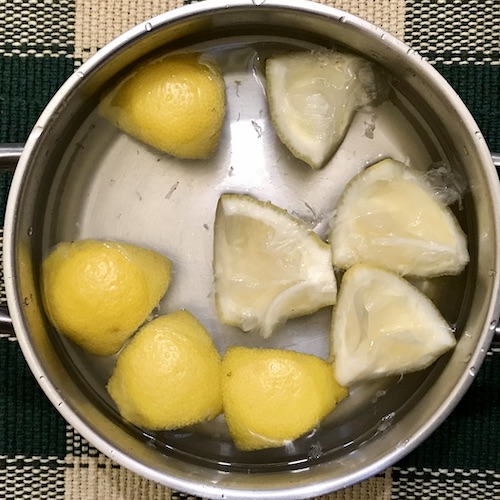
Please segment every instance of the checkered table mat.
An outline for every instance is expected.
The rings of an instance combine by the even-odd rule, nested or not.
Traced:
[[[118,465],[97,451],[65,422],[47,400],[29,372],[15,337],[2,333],[0,340],[0,499],[131,500],[192,499],[189,495],[171,490],[142,478]],[[0,143],[23,142],[36,119],[52,95],[70,74],[100,47],[129,28],[155,15],[191,2],[179,0],[9,0],[0,0]],[[478,376],[464,399],[440,428],[423,444],[398,464],[373,478],[343,491],[320,497],[324,500],[500,499],[500,348],[492,347]],[[471,110],[492,150],[500,151],[500,0],[319,0],[324,3],[360,16],[384,28],[402,39],[419,52],[445,76]],[[0,216],[2,220],[10,178],[8,173],[0,176]],[[0,301],[5,301],[5,290],[0,285]]]

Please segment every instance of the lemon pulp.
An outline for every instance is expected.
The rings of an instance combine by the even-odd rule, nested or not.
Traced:
[[[266,62],[266,87],[271,119],[278,136],[294,155],[316,169],[323,167],[339,147],[357,110],[377,99],[379,92],[378,79],[372,63],[355,55],[342,53],[334,50],[311,52],[295,52],[272,56]]]
[[[330,249],[304,222],[291,216],[285,211],[268,202],[264,203],[250,196],[225,194],[221,197],[217,208],[214,233],[214,269],[217,313],[223,323],[241,327],[244,331],[257,330],[266,338],[270,336],[276,326],[289,318],[308,314],[335,302],[337,287],[332,265]]]
[[[346,269],[358,262],[379,265],[403,275],[430,277],[448,274],[459,274],[469,261],[466,238],[450,208],[441,202],[425,182],[421,174],[392,159],[386,159],[368,168],[353,178],[344,191],[331,224],[330,240],[334,265]]]
[[[333,312],[331,334],[332,357],[334,361],[336,379],[345,386],[350,386],[357,382],[373,378],[402,374],[426,368],[445,352],[455,346],[455,339],[450,327],[430,299],[402,277],[384,269],[364,264],[356,264],[344,274],[340,287],[338,301]]]

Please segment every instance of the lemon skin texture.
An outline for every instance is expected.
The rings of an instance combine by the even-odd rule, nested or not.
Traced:
[[[189,159],[207,159],[212,155],[219,141],[224,121],[226,109],[225,83],[221,74],[215,65],[201,62],[199,54],[178,54],[149,62],[140,66],[127,78],[103,98],[99,108],[101,114],[126,133],[155,148],[177,157]]]
[[[221,375],[221,358],[209,334],[196,318],[186,311],[181,310],[157,318],[146,325],[137,333],[120,354],[114,371],[108,383],[107,389],[123,417],[135,425],[152,430],[168,430],[175,429],[215,418],[222,410]]]
[[[154,251],[126,243],[92,240],[59,243],[43,262],[41,270],[41,282],[44,307],[49,319],[58,331],[91,353],[101,356],[108,356],[116,353],[145,320],[166,292],[171,279],[171,263],[168,258]]]
[[[228,348],[224,356],[222,366],[222,387],[224,412],[230,433],[236,446],[242,450],[256,450],[281,446],[305,434],[320,424],[324,417],[334,409],[337,403],[347,395],[347,390],[339,385],[334,378],[332,365],[316,356],[280,349],[259,349],[236,346]]]

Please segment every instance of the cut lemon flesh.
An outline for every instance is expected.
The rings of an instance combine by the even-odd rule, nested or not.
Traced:
[[[281,446],[299,437],[316,427],[326,415],[334,409],[337,403],[347,395],[347,390],[335,381],[331,364],[315,356],[291,351],[276,349],[255,349],[243,347],[230,347],[223,358],[222,367],[222,392],[224,413],[232,437],[237,447],[244,450],[254,450]]]
[[[455,346],[455,340],[449,325],[429,298],[403,278],[387,270],[363,264],[357,264],[349,269],[343,276],[338,299],[332,318],[331,343],[336,378],[341,385],[350,386],[357,382],[374,378],[416,371],[426,368],[445,352]]]
[[[294,155],[316,169],[323,167],[341,144],[354,115],[359,108],[375,100],[377,96],[377,81],[372,64],[366,60],[356,56],[327,50],[315,52],[298,52],[272,56],[266,62],[266,79],[267,95],[272,122],[279,137]]]
[[[293,217],[283,210],[268,202],[264,203],[248,195],[227,194],[220,197],[216,214],[214,234],[214,269],[217,312],[222,323],[241,327],[244,331],[259,330],[263,337],[268,338],[276,326],[289,318],[308,314],[335,302],[337,289],[329,247],[302,221]]]
[[[430,277],[448,274],[459,274],[469,261],[466,237],[452,211],[437,198],[421,174],[392,159],[386,159],[368,168],[356,176],[347,186],[342,196],[331,224],[330,241],[333,254],[333,264],[344,270],[359,262],[379,265],[402,275],[410,275],[420,277]]]

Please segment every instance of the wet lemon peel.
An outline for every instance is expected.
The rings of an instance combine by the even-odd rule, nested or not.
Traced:
[[[172,265],[169,259],[157,252],[128,243],[96,240],[80,240],[72,242],[62,242],[44,259],[41,269],[41,284],[44,307],[49,319],[58,331],[91,353],[101,356],[109,356],[116,353],[145,320],[166,292],[170,283]]]
[[[188,311],[180,310],[156,318],[143,327],[130,341],[119,355],[114,371],[107,385],[108,392],[117,405],[122,416],[136,425],[153,430],[167,430],[180,428],[215,418],[222,410],[221,373],[221,358],[209,333],[199,321]]]
[[[235,444],[240,450],[255,450],[282,446],[314,429],[335,407],[338,402],[347,396],[347,390],[335,381],[331,364],[318,357],[289,350],[252,348],[235,346],[227,349],[222,362],[222,389],[224,413],[229,430]]]
[[[104,97],[99,105],[99,110],[102,115],[124,132],[155,148],[180,158],[191,159],[207,159],[213,154],[219,142],[225,118],[226,108],[225,82],[220,71],[214,62],[204,60],[198,53],[188,53],[167,56],[157,60],[150,61],[139,66]]]

